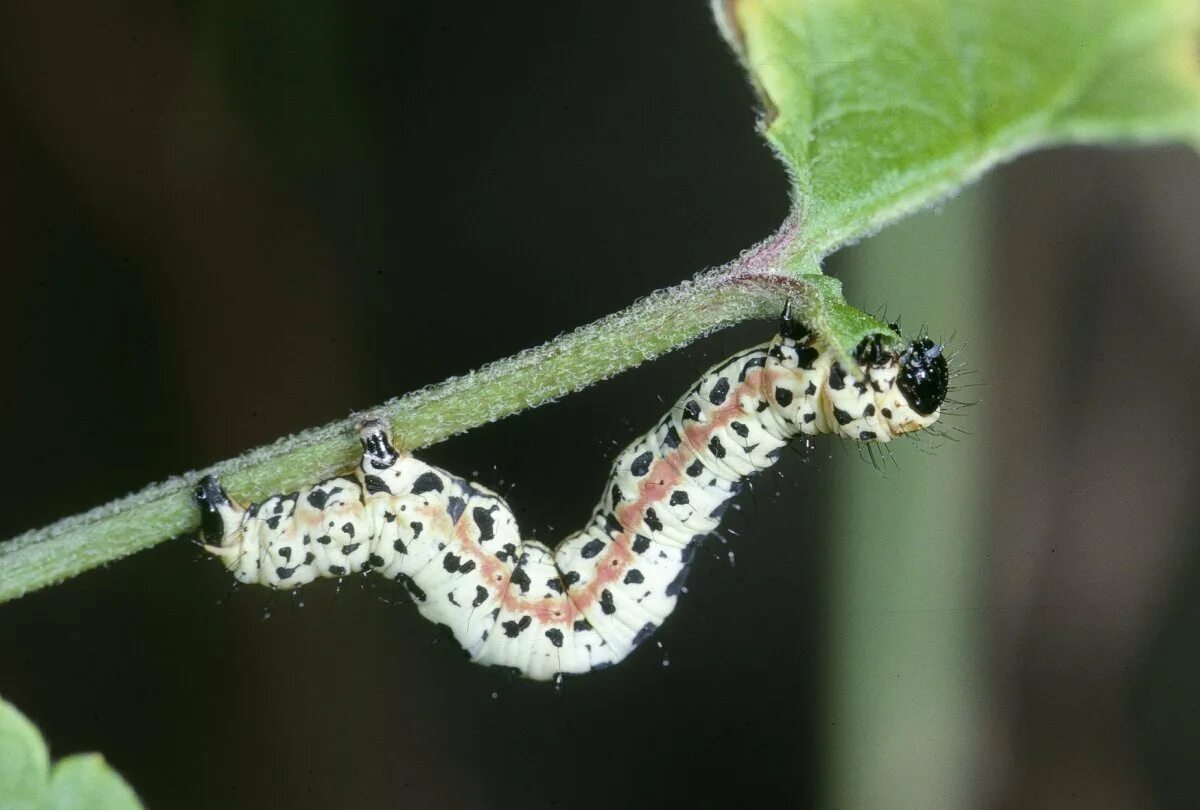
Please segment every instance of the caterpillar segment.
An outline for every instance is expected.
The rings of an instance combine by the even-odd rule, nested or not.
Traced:
[[[617,458],[589,523],[553,548],[521,537],[512,509],[498,494],[395,449],[382,422],[367,422],[361,430],[362,460],[353,473],[328,479],[299,492],[277,495],[244,508],[231,500],[215,478],[206,476],[196,488],[206,546],[240,582],[290,590],[316,579],[372,571],[401,584],[426,619],[447,627],[472,660],[541,680],[600,669],[620,662],[656,631],[675,608],[699,543],[717,528],[726,509],[749,477],[773,465],[791,439],[828,433],[861,442],[886,442],[937,422],[949,375],[941,347],[922,337],[898,352],[882,334],[865,339],[855,352],[859,376],[848,374],[830,351],[793,318],[789,304],[774,339],[741,352],[711,368],[650,431],[630,444]]]

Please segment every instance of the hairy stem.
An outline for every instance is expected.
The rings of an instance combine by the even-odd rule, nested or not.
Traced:
[[[574,392],[722,327],[756,317],[774,316],[785,297],[820,322],[829,306],[840,303],[840,284],[817,273],[803,274],[794,252],[795,221],[791,219],[777,234],[728,265],[673,288],[657,292],[616,313],[545,344],[383,404],[360,415],[311,429],[202,470],[178,476],[90,511],[26,533],[0,545],[0,602],[9,600],[196,529],[200,515],[192,499],[192,487],[202,474],[216,473],[235,497],[248,502],[276,492],[289,492],[353,466],[359,453],[355,428],[363,415],[389,420],[398,446],[412,450]]]

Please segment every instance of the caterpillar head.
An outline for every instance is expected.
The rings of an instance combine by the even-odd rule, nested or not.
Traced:
[[[937,412],[946,397],[949,378],[949,370],[942,346],[925,337],[912,342],[899,358],[900,370],[895,384],[911,408],[922,416],[929,416]]]
[[[882,336],[870,336],[861,343],[855,353],[855,359],[870,381],[876,408],[884,423],[879,435],[893,437],[927,428],[938,420],[940,408],[947,394],[949,370],[942,346],[923,336],[912,341],[901,351],[886,348]]]

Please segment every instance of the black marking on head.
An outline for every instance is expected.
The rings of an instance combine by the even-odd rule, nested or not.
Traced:
[[[599,601],[602,612],[606,615],[610,615],[615,613],[616,609],[613,599],[612,593],[607,589],[602,589]]]
[[[651,542],[649,538],[640,534],[636,534],[631,547],[634,552],[640,554],[644,553],[649,547]]]
[[[648,473],[654,457],[652,451],[645,451],[637,456],[630,465],[630,471],[634,476],[641,477]]]
[[[562,647],[564,638],[561,630],[557,628],[550,628],[545,631],[544,635],[555,647],[560,648]]]
[[[411,490],[412,494],[417,495],[432,491],[440,492],[444,491],[444,484],[440,477],[435,472],[425,472],[415,480]]]
[[[453,524],[457,524],[466,507],[466,502],[463,498],[456,496],[452,496],[448,499],[446,510]]]
[[[589,559],[595,557],[604,549],[605,545],[604,541],[597,539],[592,539],[581,548],[579,555],[585,559]]]
[[[727,378],[722,375],[713,386],[709,394],[709,400],[712,405],[719,406],[723,403],[728,395],[730,388],[729,382]]]
[[[949,376],[948,365],[941,347],[928,338],[922,338],[911,343],[900,359],[901,366],[896,384],[907,402],[918,413],[925,417],[935,412],[942,405],[947,392]]]

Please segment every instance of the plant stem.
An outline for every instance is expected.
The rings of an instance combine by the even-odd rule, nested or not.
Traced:
[[[234,496],[245,503],[278,492],[289,492],[354,466],[358,456],[356,425],[365,415],[389,420],[397,446],[411,451],[579,390],[722,327],[756,317],[775,316],[784,298],[791,298],[800,310],[820,315],[826,305],[840,302],[840,284],[819,274],[804,275],[798,268],[815,269],[796,257],[794,218],[770,238],[729,264],[673,288],[658,291],[623,310],[545,344],[383,404],[358,415],[296,434],[203,470],[178,476],[90,511],[26,533],[0,545],[0,603],[189,532],[198,527],[199,513],[192,499],[192,488],[201,475],[217,474]]]

